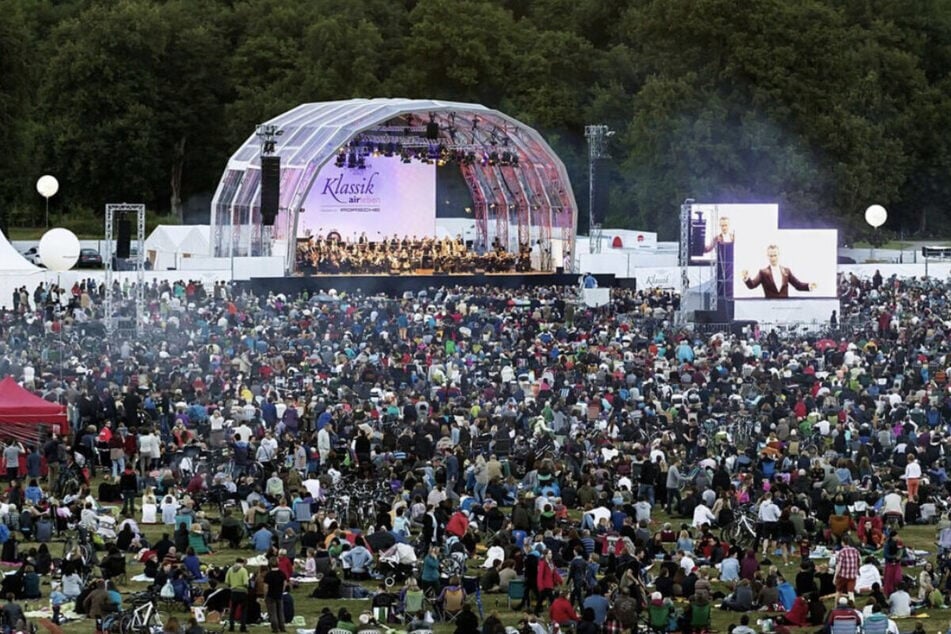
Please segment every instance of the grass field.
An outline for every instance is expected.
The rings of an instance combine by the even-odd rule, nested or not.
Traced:
[[[296,613],[305,617],[308,629],[312,629],[322,608],[329,607],[335,612],[341,607],[346,607],[356,618],[362,610],[370,610],[370,600],[327,600],[313,599],[308,596],[314,586],[304,585],[293,591]],[[943,633],[947,630],[951,619],[951,610],[927,610],[927,618],[915,618],[897,621],[901,632],[911,632],[919,621],[923,623],[927,634]],[[902,532],[902,537],[907,547],[935,552],[935,527],[930,525],[920,526],[907,526]],[[496,613],[506,625],[516,625],[523,613],[508,610],[505,594],[482,594],[485,614]],[[202,561],[207,564],[230,565],[238,555],[246,557],[253,554],[251,550],[232,550],[216,544],[217,548],[213,554],[202,556]],[[739,622],[739,614],[713,609],[713,628],[720,632],[726,632],[730,624]],[[68,633],[86,634],[94,631],[94,624],[90,619],[69,624],[65,629]],[[171,527],[159,525],[139,525],[153,543],[158,540],[163,532],[170,532]],[[125,594],[144,589],[146,584],[128,581],[119,589]],[[445,634],[454,630],[454,625],[437,623],[434,629],[437,634]],[[142,571],[142,565],[135,563],[130,563],[128,573],[129,578]],[[55,542],[51,546],[52,555],[58,558],[62,553],[62,543]],[[669,520],[676,524],[682,521],[659,514],[654,518],[659,524]],[[768,615],[764,612],[755,612],[750,615],[751,625],[755,627],[755,621]],[[792,582],[796,565],[781,567]],[[257,626],[251,626],[251,631],[268,632],[269,626],[265,623]],[[184,610],[171,613],[186,623],[188,614]],[[379,587],[379,581],[369,581],[364,583],[368,589],[374,590]],[[22,552],[36,544],[24,543],[20,546]],[[44,595],[48,595],[49,587],[46,579],[43,586]],[[916,576],[920,570],[913,568],[905,570]],[[209,626],[210,631],[220,631],[223,626]],[[801,632],[812,631],[817,628],[802,628]],[[470,562],[473,568],[482,561]],[[168,614],[167,608],[162,607],[163,614]],[[866,603],[860,599],[859,608]],[[826,603],[831,607],[831,599]]]

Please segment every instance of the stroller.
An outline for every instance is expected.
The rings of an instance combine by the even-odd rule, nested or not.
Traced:
[[[415,551],[411,545],[402,543],[397,543],[379,555],[378,572],[383,575],[388,588],[396,583],[402,583],[409,577],[414,575],[417,559]]]
[[[461,578],[466,574],[468,554],[463,544],[460,539],[454,536],[448,539],[445,547],[444,554],[440,559],[440,576],[445,579],[450,579],[455,576]]]

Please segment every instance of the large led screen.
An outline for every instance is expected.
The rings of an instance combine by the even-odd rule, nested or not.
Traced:
[[[364,168],[337,167],[332,161],[323,167],[308,194],[298,219],[298,237],[308,237],[336,232],[346,241],[365,233],[372,242],[381,236],[397,234],[401,236],[435,236],[436,200],[436,164],[416,161],[403,163],[399,157],[380,157],[366,156]]]
[[[836,298],[837,250],[837,232],[833,230],[775,230],[767,232],[738,230],[735,237],[732,273],[733,277],[733,298],[737,300],[749,299],[826,298]]]
[[[702,265],[714,262],[729,250],[738,231],[749,232],[772,232],[778,228],[778,204],[692,204],[690,214],[688,244],[690,265]]]

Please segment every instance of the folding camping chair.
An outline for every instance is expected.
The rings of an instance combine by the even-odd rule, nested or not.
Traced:
[[[858,619],[840,617],[834,619],[831,629],[831,634],[858,634],[860,630]]]
[[[313,519],[313,514],[310,502],[298,501],[294,505],[294,519],[301,527],[306,528],[310,525]]]
[[[425,599],[425,595],[424,591],[420,589],[414,590],[407,590],[404,595],[403,600],[403,604],[401,607],[401,618],[404,624],[409,623],[415,616],[419,612],[424,611]]]
[[[703,605],[692,604],[690,614],[690,623],[691,631],[698,632],[709,631],[711,624],[711,603]]]
[[[524,598],[525,594],[525,581],[522,579],[514,579],[509,582],[507,596],[507,601],[508,609],[511,610],[513,601],[521,602]]]
[[[193,548],[196,555],[201,554],[206,554],[210,552],[203,535],[190,532],[188,538],[189,547]]]
[[[669,631],[671,608],[666,605],[650,605],[648,609],[648,626],[651,631],[661,634],[663,634]]]
[[[465,591],[462,586],[452,589],[446,588],[443,593],[443,599],[439,609],[442,620],[447,623],[453,622],[462,611],[466,596]]]

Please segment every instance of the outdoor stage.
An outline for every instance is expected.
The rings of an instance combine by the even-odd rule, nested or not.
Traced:
[[[579,284],[579,274],[531,273],[404,275],[331,275],[297,276],[278,278],[252,278],[246,282],[238,282],[239,287],[245,287],[258,294],[271,292],[294,295],[306,290],[310,293],[329,291],[346,292],[360,291],[365,294],[401,294],[409,291],[414,293],[426,289],[451,286],[462,287],[478,287],[487,286],[506,289],[531,288],[546,286],[571,286]],[[617,286],[617,280],[613,274],[595,275],[601,288]]]

